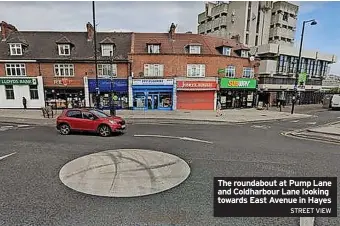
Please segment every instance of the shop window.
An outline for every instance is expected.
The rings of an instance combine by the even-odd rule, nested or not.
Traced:
[[[222,51],[223,55],[230,56],[231,54],[231,48],[229,47],[223,47],[223,53]]]
[[[246,78],[253,78],[254,76],[254,69],[253,68],[249,68],[245,67],[244,69],[243,67],[243,77]]]
[[[163,77],[164,65],[160,64],[144,64],[144,77]]]
[[[105,78],[116,77],[117,75],[116,70],[117,72],[117,65],[115,64],[98,64],[98,77]]]
[[[67,112],[67,117],[76,118],[82,118],[82,114],[81,111],[75,110],[71,110]]]
[[[133,107],[138,108],[145,108],[145,96],[144,92],[136,92],[138,93],[134,93],[133,98]]]
[[[190,77],[205,77],[205,65],[203,64],[188,64],[187,67],[187,76]]]
[[[192,54],[200,54],[201,52],[201,46],[195,45],[190,45],[189,48],[189,53]]]
[[[171,108],[172,106],[172,102],[171,93],[160,93],[159,98],[160,103],[159,107],[164,108]]]
[[[160,53],[160,45],[156,44],[158,45],[154,44],[150,44],[149,46],[148,44],[148,53]]]
[[[25,64],[7,64],[5,65],[6,71],[6,75],[9,76],[26,76],[26,71]]]
[[[38,89],[37,85],[31,85],[29,86],[30,92],[30,99],[35,100],[39,99]]]
[[[105,44],[101,45],[102,56],[111,56],[111,53],[113,56],[113,45],[109,44]]]
[[[69,77],[74,76],[74,65],[72,64],[55,64],[54,67],[55,72],[55,76],[71,76]]]
[[[226,67],[226,69],[225,76],[230,78],[234,78],[236,73],[235,66],[230,66]]]
[[[10,100],[14,100],[15,99],[13,85],[5,85],[5,87],[6,99]]]
[[[10,55],[22,55],[22,44],[18,43],[11,43],[13,44],[9,44],[10,48]]]
[[[58,44],[59,55],[67,56],[70,55],[70,45],[68,44],[60,44],[59,46]]]

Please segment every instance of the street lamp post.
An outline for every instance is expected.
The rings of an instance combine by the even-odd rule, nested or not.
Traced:
[[[113,76],[114,78],[113,65],[113,53],[114,52],[110,51],[110,64],[111,70],[110,77],[111,81],[110,86],[111,89],[109,90],[111,91],[110,94],[110,114],[114,116],[116,115],[116,112],[114,100],[113,97],[114,99],[113,87],[114,89],[114,81]]]
[[[96,25],[95,7],[95,1],[92,1],[92,9],[93,19],[94,37],[94,50],[95,66],[96,84],[96,106],[98,110],[100,107],[100,98],[99,93],[100,95],[99,86],[98,74],[97,61],[97,42]]]
[[[298,82],[300,70],[301,57],[302,51],[303,42],[305,26],[308,22],[309,23],[312,25],[316,25],[317,23],[315,19],[311,19],[313,20],[303,21],[303,25],[301,35],[300,45],[299,50],[299,54],[297,63],[296,74],[294,88],[293,99],[292,103],[291,114],[295,113],[294,112],[295,103],[296,101]]]

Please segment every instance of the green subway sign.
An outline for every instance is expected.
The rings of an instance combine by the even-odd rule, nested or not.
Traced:
[[[222,78],[220,82],[220,88],[235,89],[256,89],[256,85],[257,83],[256,79],[238,78]]]
[[[37,79],[35,78],[0,78],[0,85],[37,85],[38,83]]]

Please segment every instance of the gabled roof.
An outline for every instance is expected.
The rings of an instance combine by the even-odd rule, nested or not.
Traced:
[[[189,45],[193,45],[197,44],[201,45],[201,54],[217,55],[221,55],[217,48],[224,45],[234,48],[246,48],[245,46],[233,39],[228,39],[211,36],[205,35],[185,33],[175,33],[174,39],[170,39],[168,33],[134,33],[134,54],[146,53],[145,46],[147,44],[149,44],[150,40],[155,39],[161,44],[161,53],[166,54],[185,54],[185,48]],[[239,56],[233,50],[230,56]]]
[[[72,44],[72,43],[66,36],[63,36],[55,42],[58,44]]]
[[[114,42],[111,38],[107,37],[105,39],[100,42],[100,44],[114,44]]]
[[[71,52],[71,55],[66,59],[73,60],[94,60],[93,41],[88,41],[87,32],[65,32],[43,31],[22,31],[20,32],[13,32],[7,37],[7,41],[0,41],[0,59],[5,59],[9,60],[14,59],[18,60],[23,59],[35,60],[39,59],[52,60],[65,60],[65,56],[59,56],[58,50],[56,47],[56,41],[65,42],[64,36],[69,42],[70,40],[75,47]],[[132,33],[128,32],[97,32],[97,42],[98,60],[107,60],[107,57],[101,57],[100,46],[99,41],[108,38],[114,41],[116,47],[112,57],[117,60],[128,60],[128,54],[131,48],[131,39]],[[9,56],[9,50],[8,41],[12,40],[16,40],[19,38],[25,40],[29,46],[22,56]]]

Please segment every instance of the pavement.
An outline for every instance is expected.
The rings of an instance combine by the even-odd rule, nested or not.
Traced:
[[[213,225],[252,226],[298,226],[301,220],[297,217],[285,218],[213,218],[213,176],[240,177],[257,177],[264,176],[275,177],[338,176],[340,172],[339,145],[314,141],[297,139],[281,135],[282,131],[288,131],[312,127],[319,127],[326,123],[334,121],[340,116],[338,112],[328,111],[317,113],[317,117],[302,118],[285,121],[271,121],[260,123],[253,123],[222,125],[205,125],[202,130],[202,125],[160,124],[130,124],[125,134],[106,138],[85,134],[59,135],[56,130],[46,126],[34,126],[27,129],[13,129],[0,132],[0,196],[1,204],[0,225],[84,226],[105,226],[109,225],[154,226],[166,225],[183,226]],[[74,161],[97,153],[98,157],[104,152],[112,153],[113,150],[121,150],[123,157],[132,159],[127,168],[120,167],[120,159],[116,162],[119,172],[124,171],[123,177],[131,177],[133,172],[140,173],[139,169],[133,160],[138,159],[138,166],[147,172],[138,174],[140,179],[158,178],[160,171],[152,169],[161,161],[161,165],[168,165],[162,157],[143,159],[143,155],[126,152],[131,149],[156,151],[176,156],[186,162],[190,168],[190,176],[177,186],[162,192],[145,196],[128,198],[104,197],[88,194],[78,189],[73,189],[65,185],[60,178],[61,169]],[[106,188],[110,185],[117,172],[113,166],[110,172],[108,168],[81,175],[87,178],[94,178],[95,173],[107,178]],[[316,218],[313,225],[322,226],[340,226],[340,218]],[[98,161],[93,158],[94,162],[84,161],[91,167]],[[109,160],[104,158],[97,163],[102,164]],[[87,185],[84,179],[81,188]],[[135,184],[131,182],[131,188],[136,188]],[[340,194],[336,200],[340,204]]]
[[[227,110],[222,111],[222,116],[216,117],[216,111],[140,111],[118,110],[116,114],[124,118],[129,123],[142,122],[140,121],[150,122],[155,121],[180,122],[187,121],[199,124],[204,124],[208,122],[217,123],[231,123],[256,122],[276,120],[295,119],[313,117],[310,115],[297,113],[293,115],[287,112],[282,112],[266,110],[258,110],[251,108],[253,109]],[[5,122],[9,122],[28,123],[46,125],[55,125],[55,118],[43,118],[42,112],[38,110],[4,109],[0,109],[0,121]],[[56,114],[57,116],[62,112],[59,110]]]

